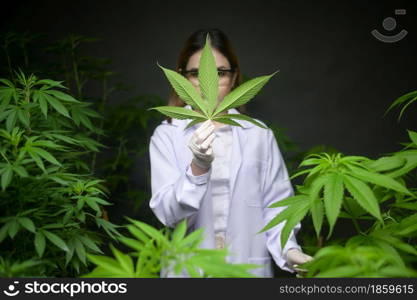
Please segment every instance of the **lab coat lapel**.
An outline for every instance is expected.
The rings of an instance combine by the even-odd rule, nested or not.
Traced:
[[[241,166],[243,158],[243,154],[244,146],[246,143],[247,136],[246,132],[242,127],[232,126],[233,143],[232,147],[232,151],[230,163],[230,194],[233,199],[234,190],[236,183],[237,174]]]

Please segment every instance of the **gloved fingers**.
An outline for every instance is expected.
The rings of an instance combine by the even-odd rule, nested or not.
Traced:
[[[196,129],[196,133],[198,134],[208,127],[209,126],[210,126],[212,122],[210,121],[212,120],[207,120],[200,125],[202,126],[200,126]]]
[[[313,257],[307,254],[303,253],[303,257],[305,261],[303,262],[306,262],[314,259],[313,258]]]
[[[215,127],[211,120],[207,120],[196,130],[190,140],[188,145],[192,152],[194,157],[193,160],[195,164],[204,169],[209,168],[211,164],[214,159],[213,152],[211,145],[212,142],[216,136],[214,132],[213,132]]]
[[[209,168],[211,164],[214,159],[212,147],[210,146],[209,146],[206,152],[207,153],[197,152],[193,153],[194,155],[193,161],[199,166],[203,168]]]
[[[196,138],[192,138],[189,143],[189,147],[192,151],[194,153],[198,153],[198,152],[202,153],[206,152],[207,149],[212,142],[216,135],[213,133],[207,137],[201,144],[198,143]]]
[[[300,255],[300,253],[299,249],[290,249],[286,252],[285,257],[285,259],[291,264],[293,264],[298,263]]]
[[[201,124],[199,127],[199,128],[206,127],[212,123],[212,121],[208,119],[209,120],[206,120],[202,123]]]
[[[209,146],[208,150],[206,152],[207,155],[212,156],[213,152],[213,150],[211,146]]]
[[[300,274],[305,274],[309,271],[306,269],[298,268],[298,265],[295,265],[293,266],[295,271]]]
[[[208,136],[200,146],[200,149],[204,152],[206,152],[207,148],[209,147],[216,136],[213,132],[209,137]]]
[[[286,260],[287,258],[290,263],[299,264],[301,264],[311,260],[314,258],[310,256],[309,255],[304,253],[298,249],[289,249],[286,254]]]
[[[214,129],[215,128],[207,127],[201,132],[199,132],[195,131],[190,140],[190,143],[192,143],[196,145],[196,146],[201,144],[211,133]]]
[[[195,153],[194,156],[197,160],[206,162],[207,163],[211,163],[214,159],[214,155],[213,157],[211,147],[206,151],[210,152],[208,154],[204,153]]]
[[[196,143],[198,144],[202,144],[208,137],[209,135],[213,133],[214,129],[214,125],[209,125],[208,127],[201,131],[202,132],[197,133],[197,139]]]

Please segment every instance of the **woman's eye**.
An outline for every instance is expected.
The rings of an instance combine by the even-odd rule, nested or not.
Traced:
[[[190,75],[192,77],[198,77],[198,72],[191,72]]]
[[[221,77],[225,76],[226,74],[226,72],[222,71],[218,71],[218,76]]]

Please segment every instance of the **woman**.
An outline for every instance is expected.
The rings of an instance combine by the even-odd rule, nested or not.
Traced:
[[[242,127],[227,125],[213,121],[208,121],[194,125],[184,130],[191,120],[183,120],[167,118],[155,129],[150,141],[150,152],[152,197],[149,205],[157,217],[165,226],[174,227],[186,217],[189,232],[204,226],[204,239],[201,248],[229,248],[228,261],[234,263],[252,263],[264,266],[253,270],[252,274],[263,277],[273,277],[272,258],[281,269],[291,272],[304,272],[296,266],[312,258],[304,253],[294,237],[302,225],[297,224],[291,233],[285,248],[281,252],[280,237],[283,223],[260,234],[256,234],[274,217],[286,207],[268,208],[270,204],[293,195],[293,190],[286,167],[272,131],[261,128],[243,120],[236,120]],[[180,55],[176,70],[187,78],[199,92],[198,71],[200,57],[208,32],[219,75],[219,103],[234,88],[241,83],[241,76],[238,62],[227,36],[219,29],[197,30],[188,39]],[[180,100],[174,91],[169,100],[169,105],[193,109]],[[246,108],[242,107],[232,108],[227,113],[244,113]],[[184,270],[182,276],[188,276]],[[168,276],[176,276],[168,272]]]

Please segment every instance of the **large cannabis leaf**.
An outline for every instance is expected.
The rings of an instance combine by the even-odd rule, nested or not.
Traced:
[[[218,93],[218,72],[211,46],[210,38],[207,33],[206,42],[201,55],[198,75],[198,79],[201,91],[201,96],[198,92],[187,78],[176,72],[165,68],[156,63],[164,72],[170,83],[178,95],[185,103],[190,105],[194,110],[179,107],[169,106],[161,106],[148,109],[148,110],[155,109],[164,114],[170,117],[180,119],[192,119],[193,121],[188,124],[187,128],[206,120],[212,120],[231,125],[242,126],[232,119],[239,119],[248,121],[258,126],[266,129],[266,126],[246,115],[242,114],[221,114],[231,108],[240,106],[246,103],[254,97],[277,71],[270,75],[261,76],[247,81],[242,84],[233,90],[217,105]]]

